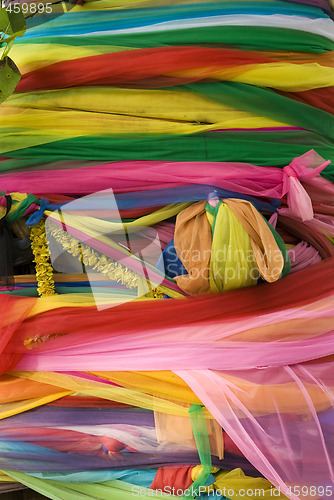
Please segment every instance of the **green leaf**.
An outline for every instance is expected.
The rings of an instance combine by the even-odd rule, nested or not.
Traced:
[[[8,57],[9,52],[13,45],[16,38],[14,36],[10,38],[12,39],[6,39],[5,41],[7,45],[6,46],[1,56],[1,59],[4,59],[7,55]]]
[[[17,85],[21,78],[20,72],[14,62],[8,57],[3,58],[5,59],[0,60],[0,103],[4,102],[14,91]]]
[[[10,12],[6,10],[6,6],[0,9],[0,31],[6,34],[10,35],[23,36],[25,32],[26,28],[26,24],[24,16],[22,11],[18,12]]]

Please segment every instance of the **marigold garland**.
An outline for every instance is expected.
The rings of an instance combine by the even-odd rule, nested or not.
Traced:
[[[53,278],[53,269],[50,261],[50,257],[47,240],[45,229],[45,219],[43,218],[37,225],[32,227],[30,231],[31,246],[34,256],[35,267],[36,271],[37,289],[38,294],[42,297],[51,296],[56,294],[55,289],[55,284]]]
[[[67,334],[52,334],[50,335],[46,335],[39,337],[25,339],[23,343],[24,343],[25,347],[30,350],[40,346],[41,345],[48,341],[58,338],[60,336],[65,335]]]

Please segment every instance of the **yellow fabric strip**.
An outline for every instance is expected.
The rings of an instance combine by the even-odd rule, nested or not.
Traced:
[[[49,220],[61,222],[88,235],[93,238],[98,237],[101,242],[103,234],[125,234],[126,231],[129,234],[154,225],[164,220],[171,218],[189,206],[192,203],[179,203],[168,205],[149,214],[141,217],[130,222],[112,222],[88,216],[71,215],[68,210],[60,215],[58,210],[54,212],[48,211],[45,212]],[[116,248],[126,254],[130,253],[108,240],[107,244],[111,247]]]
[[[65,375],[53,372],[12,372],[11,375],[18,377],[25,378],[60,387],[69,391],[109,400],[133,406],[144,408],[155,411],[176,415],[188,416],[188,408],[179,404],[166,400],[121,387],[115,387],[98,382],[88,380],[73,376]],[[208,411],[205,416],[209,416]]]
[[[124,89],[113,87],[98,87],[90,88],[83,87],[65,89],[24,93],[14,93],[2,106],[2,110],[13,107],[16,113],[22,113],[21,108],[49,111],[76,111],[87,111],[91,113],[108,114],[118,114],[127,116],[152,118],[164,120],[174,120],[182,122],[194,122],[211,124],[218,123],[232,123],[239,120],[252,122],[257,118],[259,126],[264,118],[259,115],[255,115],[249,112],[236,110],[232,107],[221,104],[203,96],[189,92],[166,89],[162,90],[148,89]],[[272,120],[268,122],[281,123]]]
[[[211,78],[218,81],[232,81],[264,87],[269,87],[285,91],[301,91],[325,87],[329,87],[334,85],[334,68],[320,65],[316,62],[301,64],[297,64],[285,62],[271,62],[273,63],[251,64],[234,68],[227,68],[219,70],[212,69]],[[207,72],[210,68],[197,68],[193,70],[182,71],[169,74],[169,76],[182,77],[189,77],[198,75],[205,71]]]
[[[110,305],[110,307],[124,302],[124,294],[118,296],[113,294],[85,293],[73,293],[69,294],[64,294],[38,298],[26,318],[30,318],[48,311],[60,308],[77,307],[87,307],[106,306]],[[149,299],[145,298],[134,298],[130,300],[152,300],[154,299]]]
[[[56,141],[60,141],[66,137],[58,134],[45,136],[43,132],[34,130],[30,131],[16,131],[14,135],[12,131],[8,133],[4,133],[0,131],[1,137],[0,154],[4,154],[6,152],[16,151],[16,150],[27,147],[32,147]],[[76,135],[71,136],[73,137],[77,137],[81,135],[81,134]]]
[[[324,67],[317,63],[313,63],[298,65],[287,63],[267,63],[250,69],[235,77],[231,77],[231,81],[240,82],[262,87],[271,87],[279,90],[296,92],[325,87],[329,87],[334,85],[334,68]],[[215,78],[219,78],[218,74]]]
[[[234,494],[231,498],[242,498],[247,491],[247,500],[258,500],[259,497],[264,500],[271,500],[274,498],[281,500],[287,499],[287,497],[278,490],[273,491],[273,486],[266,478],[257,478],[246,476],[240,468],[238,468],[231,471],[220,471],[215,475],[216,481],[215,479],[214,487],[222,491],[229,491],[233,490]],[[212,494],[214,489],[210,486],[209,490]]]
[[[224,202],[219,207],[213,232],[212,249],[210,264],[210,272],[209,279],[211,292],[217,292],[223,290],[228,290],[256,285],[258,272],[250,239],[248,234],[230,208]]]
[[[170,371],[144,372],[133,371],[125,372],[88,372],[93,375],[113,382],[127,388],[166,399],[188,404],[201,404],[201,402],[189,387],[177,375]]]
[[[47,396],[39,397],[16,402],[5,403],[0,406],[0,419],[8,418],[9,417],[32,409],[46,404],[66,396],[73,394],[73,391],[64,390],[63,391],[54,393]],[[54,385],[50,381],[50,385]]]
[[[79,47],[62,44],[56,44],[46,43],[40,44],[26,43],[24,44],[14,44],[11,50],[11,56],[19,68],[22,75],[23,74],[66,60],[71,60],[103,54],[117,52],[125,50],[133,49],[129,47],[93,46],[83,46]]]
[[[235,199],[231,198],[224,201],[250,237],[251,246],[253,250],[256,263],[262,278],[271,283],[279,279],[283,270],[284,264],[283,256],[269,227],[262,215],[256,210],[253,204],[245,200]]]
[[[17,480],[0,471],[0,482],[17,482]]]
[[[318,54],[314,54],[302,52],[284,52],[274,51],[270,50],[270,57],[278,59],[283,62],[287,62],[296,64],[315,63],[325,66],[334,67],[334,51],[329,51],[324,53]],[[257,54],[269,57],[268,56],[268,52],[264,51],[256,51]]]
[[[296,383],[292,382],[281,384],[263,385],[223,373],[219,373],[220,377],[224,379],[242,405],[246,406],[254,415],[264,415],[277,412],[277,406],[282,413],[293,413],[302,414],[308,411],[308,404]],[[126,387],[176,401],[192,404],[201,404],[196,396],[186,383],[169,371],[163,371],[153,372],[145,371],[143,372],[89,372],[95,375],[106,379]],[[308,392],[317,411],[323,411],[331,407],[330,399],[327,394],[323,392],[321,388],[312,384],[303,384]],[[232,408],[236,409],[235,403],[230,400],[229,403]]]
[[[93,374],[126,386],[120,388],[93,381],[81,379],[77,377],[50,372],[12,372],[10,375],[40,382],[58,387],[68,391],[118,402],[169,414],[187,416],[187,409],[183,404],[198,404],[198,399],[191,389],[183,382],[174,378],[171,372],[141,372],[142,377],[136,382],[137,372],[91,372]],[[239,402],[256,416],[276,413],[278,407],[281,413],[295,413],[301,415],[308,411],[308,404],[298,385],[292,382],[282,384],[262,385],[237,377],[215,372],[227,383]],[[316,411],[324,411],[332,406],[329,396],[319,387],[313,384],[304,384]],[[229,399],[227,404],[235,410],[239,407]],[[211,418],[209,412],[205,411],[205,415]],[[152,388],[148,387],[152,378]],[[140,391],[148,391],[147,395]],[[180,390],[180,399],[177,393]],[[24,402],[19,402],[22,407]],[[37,398],[39,402],[43,398]],[[172,384],[168,385],[170,379]],[[131,387],[138,389],[134,391]]]
[[[52,395],[59,392],[59,390],[53,386],[48,385],[22,379],[4,374],[0,376],[0,408],[6,403],[15,402],[26,400],[30,400],[34,398],[43,398],[41,397]]]
[[[3,140],[0,149],[1,154],[18,149],[19,144],[21,148],[34,146],[63,139],[100,134],[195,134],[217,129],[279,127],[289,125],[275,120],[259,117],[239,117],[239,112],[235,111],[235,117],[228,116],[220,121],[207,125],[203,125],[195,122],[189,123],[182,121],[124,115],[96,113],[66,110],[56,111],[29,109],[29,113],[24,113],[22,108],[4,106],[0,118],[0,133]],[[8,129],[12,130],[8,134]]]

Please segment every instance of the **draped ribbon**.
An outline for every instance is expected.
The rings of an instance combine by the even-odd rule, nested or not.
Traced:
[[[176,218],[174,241],[177,254],[187,270],[189,274],[176,277],[175,280],[180,288],[188,293],[197,294],[206,293],[210,292],[209,275],[212,236],[210,227],[207,221],[206,212],[206,201],[196,203],[182,211]]]
[[[189,410],[189,415],[196,444],[202,468],[201,472],[192,484],[191,498],[195,498],[199,488],[205,484],[210,475],[212,467],[210,445],[207,427],[201,405],[192,405]],[[186,498],[188,496],[186,492],[185,494]]]

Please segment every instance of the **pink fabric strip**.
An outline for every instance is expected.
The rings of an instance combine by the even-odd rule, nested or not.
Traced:
[[[155,161],[147,162],[140,161],[124,162],[118,162],[75,169],[18,173],[8,174],[1,176],[1,186],[8,191],[31,192],[38,195],[43,193],[69,195],[86,195],[110,188],[116,193],[156,189],[191,184],[199,184],[214,185],[232,191],[253,196],[280,198],[288,194],[288,205],[291,212],[303,220],[311,220],[314,216],[310,197],[307,191],[307,185],[318,188],[312,200],[321,204],[326,198],[322,193],[330,193],[334,196],[334,187],[331,182],[319,177],[320,172],[331,162],[325,162],[313,149],[300,157],[293,159],[291,163],[282,170],[277,168],[256,166],[251,164],[218,162],[159,162]],[[305,188],[301,183],[305,183]]]
[[[334,350],[334,330],[324,335],[293,342],[231,342],[209,343],[175,342],[171,343],[154,341],[144,342],[128,339],[119,340],[114,338],[110,340],[104,340],[99,347],[90,344],[76,348],[60,349],[55,352],[44,352],[40,354],[25,354],[16,368],[17,370],[36,371],[64,371],[69,365],[73,370],[84,371],[94,371],[98,370],[109,371],[141,371],[193,369],[235,370],[268,367],[279,367],[291,364],[295,364],[323,357]],[[207,329],[203,327],[203,336],[207,334]]]

